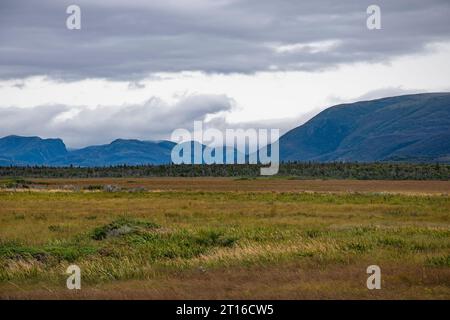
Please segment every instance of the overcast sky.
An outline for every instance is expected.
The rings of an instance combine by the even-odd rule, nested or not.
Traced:
[[[368,0],[320,0],[311,1],[289,0],[127,0],[32,1],[0,0],[0,136],[12,134],[61,137],[70,148],[109,142],[117,138],[166,139],[175,128],[191,128],[194,120],[204,120],[219,128],[239,126],[279,128],[284,132],[304,122],[321,110],[334,104],[416,92],[450,91],[450,0]],[[381,30],[370,30],[366,27],[367,7],[375,3],[381,7]],[[81,7],[81,30],[66,29],[67,8],[71,3]]]

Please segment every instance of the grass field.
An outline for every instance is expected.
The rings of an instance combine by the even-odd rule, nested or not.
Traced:
[[[100,298],[199,299],[204,298],[241,299],[349,299],[450,299],[450,181],[305,181],[286,178],[269,179],[187,178],[153,178],[149,179],[112,179],[1,181],[0,200],[0,298]],[[71,264],[80,266],[82,274],[82,290],[67,290],[65,269]],[[366,286],[366,267],[374,264],[380,266],[382,273],[382,290],[368,290]]]

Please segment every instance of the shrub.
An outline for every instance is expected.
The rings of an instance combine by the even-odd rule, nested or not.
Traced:
[[[94,229],[92,234],[92,238],[96,240],[102,240],[109,237],[115,237],[130,234],[138,233],[147,229],[152,229],[159,228],[158,224],[141,220],[133,219],[122,217],[106,225]]]

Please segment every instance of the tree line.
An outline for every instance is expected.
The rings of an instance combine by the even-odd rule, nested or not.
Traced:
[[[169,165],[141,165],[137,166],[121,165],[106,167],[78,167],[16,166],[8,166],[0,167],[0,177],[7,178],[19,177],[24,178],[92,178],[125,177],[259,177],[261,165],[240,164],[230,165],[177,165],[171,164]],[[339,162],[329,163],[301,162],[289,162],[280,164],[278,176],[286,176],[301,179],[348,179],[371,180],[450,180],[450,164],[444,164],[378,163],[343,163]]]

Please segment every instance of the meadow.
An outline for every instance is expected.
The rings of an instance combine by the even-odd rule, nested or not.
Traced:
[[[157,178],[103,179],[60,179],[0,180],[0,298],[101,299],[302,299],[450,299],[450,183],[446,181],[385,181],[265,179],[229,178]],[[366,286],[366,267],[374,264],[380,266],[382,273],[382,290],[368,290]],[[82,290],[66,289],[66,268],[72,264],[79,265],[82,273]]]

